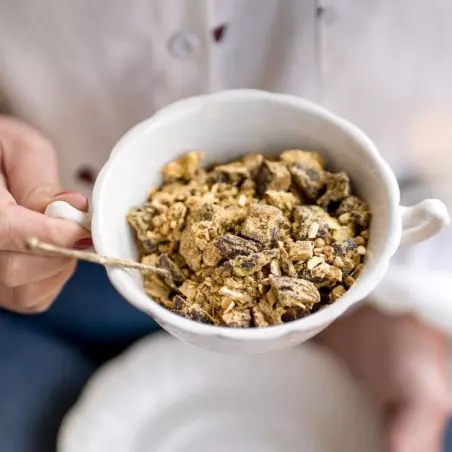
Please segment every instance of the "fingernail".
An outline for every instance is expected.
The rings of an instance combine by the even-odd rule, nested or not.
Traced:
[[[93,246],[93,242],[91,238],[85,238],[78,241],[74,244],[73,248],[77,250],[84,250],[92,247]]]
[[[56,194],[55,193],[55,197],[56,197],[68,194],[78,194],[80,193],[73,191],[68,190],[60,192]]]

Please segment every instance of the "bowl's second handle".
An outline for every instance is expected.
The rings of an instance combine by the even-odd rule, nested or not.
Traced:
[[[445,227],[450,224],[450,217],[446,207],[440,200],[427,199],[412,207],[400,207],[403,231],[401,241],[401,245],[409,245],[421,242],[439,233]]]
[[[452,334],[452,295],[448,289],[450,278],[448,272],[435,271],[426,273],[424,269],[419,269],[406,266],[391,264],[384,278],[369,298],[371,304],[390,315],[403,315],[409,314],[414,315],[448,334]],[[444,204],[437,200],[426,200],[412,207],[400,207],[401,211],[403,229],[401,245],[409,245],[423,241],[437,234],[450,223],[450,217]]]

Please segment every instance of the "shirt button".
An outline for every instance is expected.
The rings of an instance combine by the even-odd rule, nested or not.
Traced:
[[[186,58],[195,53],[199,50],[201,44],[199,39],[194,33],[186,32],[179,32],[172,36],[169,42],[169,49],[172,55],[177,58]]]

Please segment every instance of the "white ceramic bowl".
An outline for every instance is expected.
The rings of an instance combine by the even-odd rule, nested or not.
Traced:
[[[162,165],[189,150],[202,149],[206,156],[206,163],[233,160],[248,152],[277,153],[290,148],[298,148],[322,151],[332,169],[347,171],[356,190],[369,204],[373,215],[366,272],[355,286],[334,304],[312,315],[290,323],[259,329],[235,329],[207,325],[188,320],[169,311],[150,299],[143,291],[141,277],[138,273],[117,269],[107,269],[109,278],[118,291],[133,305],[152,316],[162,327],[177,337],[206,348],[223,352],[253,353],[266,352],[298,344],[317,334],[352,306],[367,296],[379,283],[388,267],[389,261],[402,241],[408,243],[422,240],[438,232],[448,221],[447,211],[440,201],[428,200],[412,208],[399,207],[399,189],[394,175],[369,138],[354,125],[332,114],[323,108],[301,98],[251,90],[236,90],[192,98],[175,103],[135,127],[119,141],[96,181],[92,203],[92,236],[96,251],[103,255],[134,259],[137,255],[131,231],[126,221],[126,214],[131,207],[140,205],[145,201],[148,189],[160,183],[160,169]],[[48,207],[47,214],[80,222],[86,226],[91,218],[59,202]]]

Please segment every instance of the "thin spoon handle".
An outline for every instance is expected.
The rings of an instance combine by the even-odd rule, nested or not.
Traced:
[[[144,272],[149,272],[157,274],[163,277],[171,276],[168,271],[155,267],[146,265],[130,260],[111,257],[106,257],[93,253],[76,250],[71,249],[43,242],[36,238],[32,238],[28,240],[28,246],[31,251],[37,252],[41,252],[49,254],[73,258],[109,267],[114,267],[134,269]]]

